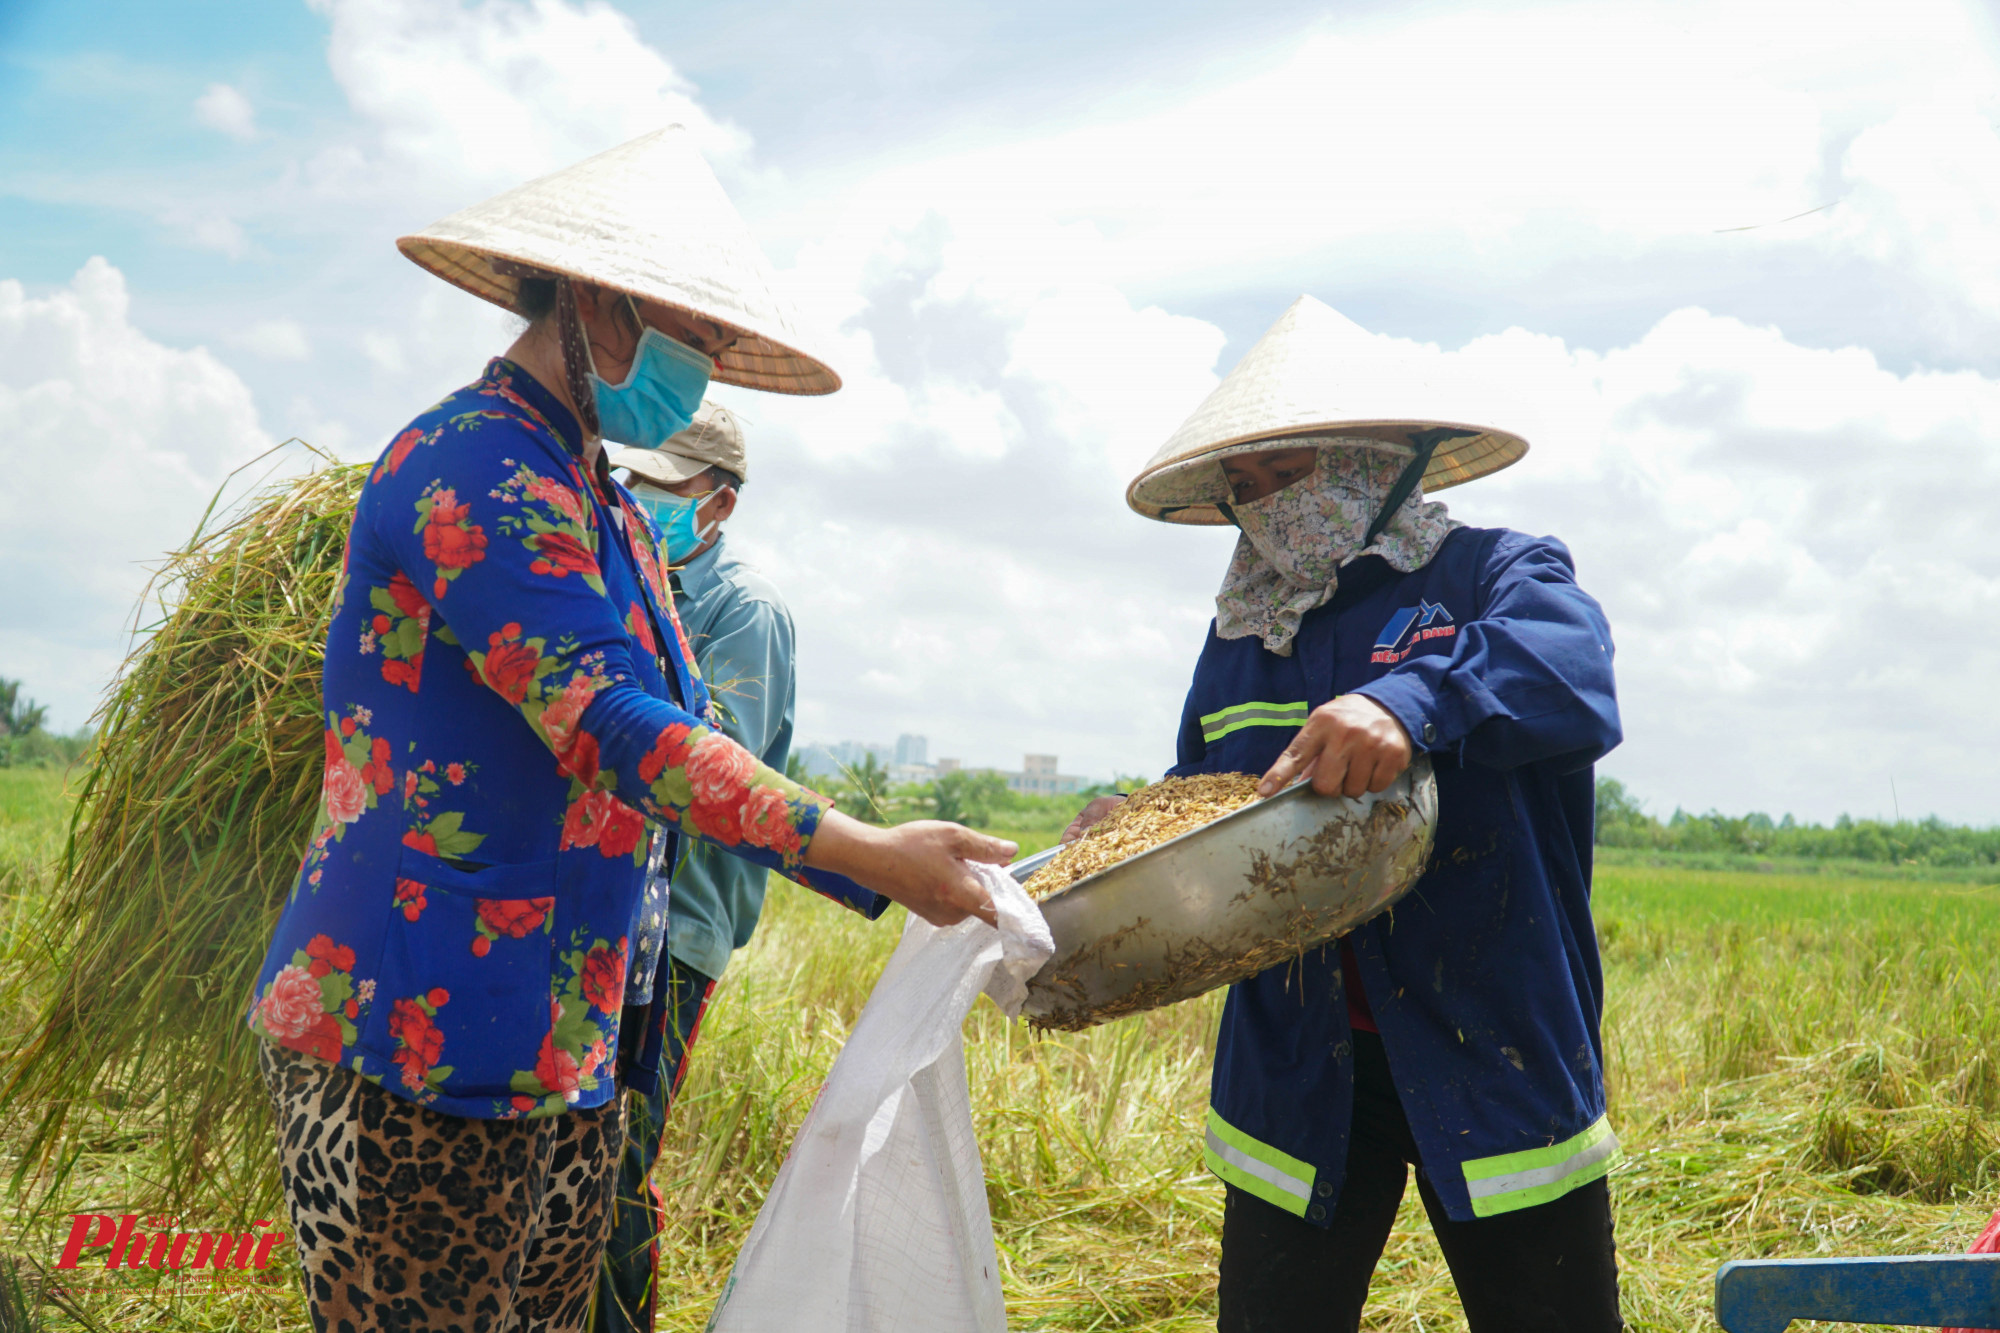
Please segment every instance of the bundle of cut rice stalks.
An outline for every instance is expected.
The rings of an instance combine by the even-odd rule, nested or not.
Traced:
[[[324,638],[362,469],[328,461],[318,472],[277,483],[221,515],[214,502],[187,547],[168,556],[141,605],[159,609],[97,714],[98,746],[81,788],[45,924],[50,968],[34,1036],[0,1071],[0,1120],[33,1130],[15,1177],[39,1176],[44,1200],[86,1156],[138,1135],[155,1141],[140,1181],[127,1176],[119,1202],[128,1209],[274,1199],[275,1169],[266,1104],[243,1014],[280,905],[290,888],[316,807],[323,743],[318,712]]]

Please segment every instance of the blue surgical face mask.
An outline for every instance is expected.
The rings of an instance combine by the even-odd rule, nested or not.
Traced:
[[[718,525],[715,521],[697,528],[697,509],[714,491],[689,498],[650,487],[636,487],[632,489],[633,498],[660,529],[669,564],[680,565],[714,533]]]
[[[709,383],[714,361],[710,357],[654,328],[643,327],[631,367],[622,383],[613,386],[597,375],[593,363],[588,376],[603,438],[638,448],[657,449],[670,437],[689,426]]]

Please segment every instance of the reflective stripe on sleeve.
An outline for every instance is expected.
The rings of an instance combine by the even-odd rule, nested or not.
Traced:
[[[1305,1216],[1316,1172],[1313,1167],[1261,1142],[1226,1123],[1211,1106],[1208,1113],[1204,1158],[1209,1169],[1221,1179],[1297,1216]]]
[[[1601,1116],[1593,1124],[1568,1140],[1550,1146],[1464,1162],[1463,1169],[1475,1217],[1492,1216],[1549,1202],[1605,1174],[1619,1158],[1619,1145],[1606,1116]]]
[[[1279,703],[1253,701],[1233,706],[1201,717],[1204,742],[1211,744],[1234,731],[1255,726],[1299,727],[1304,725],[1310,711],[1307,702]]]

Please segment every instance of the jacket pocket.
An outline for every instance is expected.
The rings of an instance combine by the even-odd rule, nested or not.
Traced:
[[[467,870],[406,847],[399,860],[394,903],[362,1045],[395,1063],[394,1090],[421,1101],[441,1091],[457,1098],[512,1098],[514,1074],[534,1070],[542,1038],[550,1032],[557,865],[556,859]]]

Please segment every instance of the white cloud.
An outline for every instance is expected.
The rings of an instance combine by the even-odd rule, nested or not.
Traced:
[[[398,317],[394,327],[365,329],[357,335],[356,346],[381,396],[370,413],[356,422],[367,453],[372,455],[411,414],[393,403],[429,401],[476,376],[489,357],[499,354],[512,343],[522,321],[488,302],[469,296],[412,268],[409,273],[393,270],[400,282],[393,290],[398,299],[377,302]]]
[[[302,362],[311,358],[312,349],[304,329],[295,319],[276,319],[260,321],[227,338],[230,344],[265,360],[289,362]]]
[[[1891,374],[1866,351],[1802,349],[1774,331],[1689,309],[1667,317],[1636,344],[1599,355],[1541,340],[1511,364],[1548,412],[1529,459],[1512,471],[1445,496],[1463,516],[1563,536],[1578,554],[1583,581],[1606,604],[1616,638],[1628,742],[1606,765],[1661,803],[1740,810],[1786,804],[1806,816],[1887,811],[1891,775],[1911,808],[1978,820],[1992,817],[1985,755],[2000,737],[2000,703],[1983,684],[2000,671],[2000,572],[1978,498],[2000,484],[2000,382],[1968,372]],[[1494,340],[1480,340],[1455,355],[1490,362]]]
[[[748,139],[698,106],[691,86],[663,56],[640,40],[630,18],[598,0],[576,6],[560,0],[484,0],[468,6],[455,0],[309,0],[330,21],[329,64],[354,110],[373,131],[377,142],[358,149],[351,145],[318,164],[330,181],[349,181],[358,165],[379,154],[378,170],[424,173],[426,185],[503,187],[565,165],[669,123],[684,123],[710,156],[738,152]]]
[[[1950,290],[1990,314],[2000,314],[2000,268],[1993,263],[1995,237],[2000,234],[2000,133],[1991,111],[1949,101],[1911,105],[1858,135],[1845,153],[1843,172],[1851,191],[1837,220],[1841,240],[1855,250],[1917,276],[1934,289]]]
[[[1820,159],[1821,116],[1811,96],[1773,79],[1752,51],[1731,51],[1674,7],[1549,5],[1491,10],[1456,8],[1424,18],[1311,39],[1277,67],[1161,112],[917,161],[856,183],[853,194],[888,212],[920,204],[956,219],[985,218],[993,244],[1009,245],[1019,218],[1088,216],[1114,240],[1111,273],[1123,278],[1219,286],[1343,243],[1388,248],[1435,265],[1544,263],[1573,253],[1576,245],[1630,244],[1782,215],[1807,207]]]
[[[1815,268],[1894,264],[1896,303],[1933,302],[1929,323],[1974,300],[1983,313],[1951,342],[1952,355],[1974,356],[2000,307],[1955,279],[1990,234],[1995,44],[1977,7],[1948,0],[1916,0],[1893,11],[1852,0],[1672,3],[1406,7],[1329,26],[1241,80],[1167,106],[964,147],[923,141],[861,173],[825,170],[806,191],[757,199],[791,238],[825,238],[831,195],[867,230],[933,212],[989,248],[1035,249],[1039,263],[1066,264],[1066,248],[1046,245],[1051,218],[1104,238],[1096,276],[1154,300],[1236,299],[1247,290],[1296,289],[1302,272],[1370,293],[1403,293],[1412,312],[1496,300],[1517,303],[1541,291],[1612,308],[1651,304],[1638,328],[1689,298],[1675,293],[1727,271],[1748,285]],[[1574,292],[1577,274],[1600,271],[1620,290]],[[1790,217],[1836,200],[1835,208],[1776,227],[1729,231]],[[1921,259],[1918,251],[1941,230],[1959,239]]]
[[[316,319],[322,340],[358,354],[355,369],[375,381],[366,407],[355,408],[352,436],[370,451],[402,420],[392,405],[400,399],[419,405],[476,374],[484,360],[510,344],[516,324],[494,307],[456,292],[392,256],[387,241],[500,191],[668,124],[682,123],[723,171],[742,164],[749,136],[699,105],[692,87],[664,56],[641,40],[631,19],[606,3],[531,0],[309,0],[329,22],[328,64],[351,113],[347,121],[306,148],[261,208],[269,214],[339,233],[333,244],[351,248],[367,299],[346,305],[344,329]]]
[[[842,329],[847,387],[828,399],[802,399],[719,391],[747,420],[753,473],[736,535],[788,594],[800,627],[801,738],[828,740],[925,732],[935,753],[1013,766],[1023,752],[1059,753],[1070,770],[1105,774],[1170,763],[1172,725],[1207,615],[1198,590],[1207,558],[1227,551],[1219,534],[1171,532],[1138,519],[1122,506],[1123,478],[1212,387],[1223,335],[1208,323],[1133,304],[1084,264],[1039,265],[1035,246],[991,245],[928,216],[885,231],[835,221],[828,240],[807,248],[791,278],[822,324]]]
[[[258,135],[254,109],[243,92],[227,84],[217,83],[210,85],[194,102],[196,119],[204,125],[239,141],[250,141]]]
[[[8,479],[0,491],[0,563],[9,573],[0,583],[0,675],[25,680],[27,693],[50,705],[55,725],[81,725],[119,658],[125,626],[147,576],[145,565],[184,542],[225,473],[269,446],[246,386],[206,350],[170,348],[152,340],[132,324],[123,274],[100,258],[92,258],[67,286],[44,297],[29,297],[19,282],[0,280],[0,463]]]

